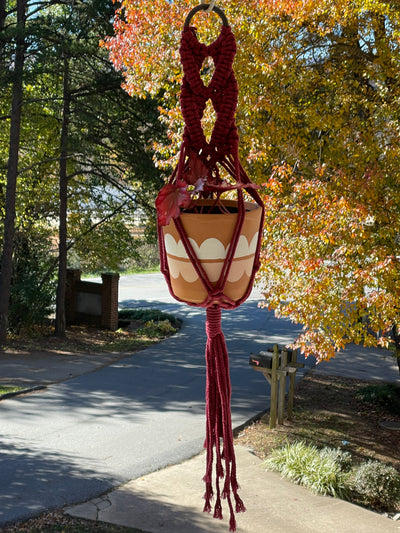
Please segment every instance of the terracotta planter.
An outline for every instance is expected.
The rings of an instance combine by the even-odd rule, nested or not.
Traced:
[[[235,227],[237,218],[237,214],[233,212],[227,213],[220,212],[212,214],[198,213],[182,213],[180,217],[184,229],[187,234],[199,261],[204,269],[210,282],[215,285],[219,279]],[[236,251],[229,272],[224,291],[225,295],[232,300],[239,301],[246,293],[252,274],[259,236],[262,213],[262,208],[255,203],[245,202],[246,214]],[[207,292],[186,252],[173,220],[163,228],[163,233],[172,291],[177,298],[189,303],[200,304],[207,298]],[[223,199],[222,203],[227,209],[235,210],[237,202]],[[197,205],[206,207],[211,205],[212,201],[203,200]]]

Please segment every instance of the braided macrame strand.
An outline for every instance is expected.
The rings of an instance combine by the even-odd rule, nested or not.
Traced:
[[[238,243],[245,217],[245,208],[242,188],[246,190],[263,209],[261,199],[240,163],[238,153],[239,138],[235,121],[235,114],[238,98],[238,88],[232,66],[236,51],[236,43],[230,27],[224,25],[217,40],[209,46],[199,43],[194,27],[187,27],[183,30],[180,49],[181,61],[184,72],[180,99],[185,125],[179,161],[170,179],[170,183],[183,179],[190,162],[190,154],[195,153],[208,169],[208,177],[204,190],[204,196],[216,196],[216,204],[223,191],[236,189],[238,199],[238,212],[235,227],[219,279],[216,283],[211,283],[191,244],[179,216],[174,222],[186,252],[207,293],[206,299],[200,304],[186,303],[207,308],[206,330],[207,334],[206,357],[207,372],[206,395],[206,432],[205,447],[207,451],[205,481],[205,500],[204,511],[211,512],[211,501],[215,493],[214,517],[222,519],[221,499],[226,499],[230,512],[230,531],[236,531],[235,512],[245,512],[245,507],[238,493],[230,407],[231,389],[227,348],[221,326],[221,308],[232,309],[240,305],[249,295],[259,263],[260,237],[258,242],[252,274],[245,295],[235,302],[223,293]],[[200,124],[208,99],[211,99],[217,117],[211,137],[208,143]],[[173,293],[163,236],[159,225],[159,237],[161,269],[165,276],[171,293],[178,299]],[[205,86],[199,73],[204,60],[208,55],[213,58],[215,70],[209,86]],[[219,177],[219,165],[235,180],[229,184]],[[214,462],[216,472],[213,480]],[[259,234],[261,238],[262,220]]]
[[[230,511],[230,531],[236,531],[236,522],[231,497],[231,490],[235,501],[235,512],[245,512],[245,507],[238,493],[238,484],[236,476],[236,464],[233,443],[230,406],[231,388],[229,377],[229,370],[228,355],[224,337],[221,328],[221,309],[217,304],[207,308],[207,317],[206,328],[207,334],[206,357],[207,370],[206,407],[207,430],[205,445],[207,452],[207,464],[204,479],[206,486],[204,511],[211,512],[211,499],[214,495],[212,486],[213,452],[214,446],[216,451],[216,499],[214,509],[214,517],[222,520],[222,512],[221,497],[227,500]],[[221,494],[220,479],[225,477]],[[222,453],[220,447],[221,439],[224,446]],[[225,472],[222,461],[224,459]]]
[[[183,136],[184,143],[197,152],[201,151],[202,157],[211,157],[215,161],[230,153],[236,155],[239,141],[235,120],[235,114],[238,96],[238,88],[232,67],[233,60],[236,53],[236,42],[230,27],[223,27],[217,40],[208,46],[198,43],[194,27],[188,27],[183,31],[180,49],[181,61],[184,73],[180,99],[182,113],[185,121],[185,128]],[[209,144],[207,141],[201,125],[201,121],[208,98],[212,101],[217,117]],[[204,60],[208,56],[212,57],[215,65],[215,70],[209,85],[205,86],[199,73]]]

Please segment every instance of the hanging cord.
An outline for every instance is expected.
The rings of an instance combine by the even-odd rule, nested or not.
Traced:
[[[230,409],[231,389],[227,348],[221,326],[221,309],[217,304],[207,308],[207,317],[206,328],[207,334],[206,357],[207,378],[206,393],[206,411],[207,429],[205,447],[207,451],[206,470],[204,481],[206,486],[204,512],[212,512],[211,500],[214,495],[212,475],[214,455],[215,448],[215,482],[216,497],[213,518],[223,519],[221,499],[226,499],[230,513],[229,530],[233,532],[236,528],[236,522],[234,513],[244,512],[246,508],[238,494],[239,487],[236,475],[236,462],[233,444],[232,425]]]

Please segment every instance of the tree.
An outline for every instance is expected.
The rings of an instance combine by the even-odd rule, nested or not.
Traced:
[[[84,184],[90,208],[89,229],[81,224],[85,219],[82,215],[84,204],[79,197],[75,208],[80,217],[80,233],[77,237],[78,242],[82,240],[82,233],[86,244],[94,229],[98,234],[98,228],[112,218],[115,223],[115,216],[124,208],[132,210],[137,202],[126,175],[121,178],[117,177],[117,164],[124,168],[124,161],[120,158],[114,162],[110,151],[110,140],[106,136],[111,127],[107,124],[106,131],[98,126],[100,117],[104,116],[103,106],[105,93],[109,98],[110,88],[114,89],[120,85],[119,76],[110,76],[110,67],[104,60],[104,52],[98,48],[98,33],[103,26],[108,27],[108,22],[104,15],[111,3],[96,0],[90,3],[71,7],[65,6],[58,10],[55,22],[51,20],[49,24],[53,31],[49,40],[55,53],[61,50],[61,55],[64,59],[62,74],[63,81],[62,98],[63,105],[61,126],[60,149],[59,196],[60,202],[59,231],[58,281],[56,311],[56,334],[61,335],[65,333],[65,299],[67,256],[68,245],[67,216],[73,214],[74,204],[67,208],[67,188],[73,197],[75,184]],[[102,186],[103,197],[95,194],[101,182],[106,182],[108,191]],[[131,168],[135,170],[135,179],[138,180],[139,164],[135,161]],[[118,190],[118,194],[114,195],[115,203],[109,200],[113,188]],[[91,134],[93,140],[93,129],[99,133],[95,141],[89,139]],[[96,114],[88,121],[88,114],[95,109]],[[96,210],[101,221],[93,220]],[[56,71],[57,69],[57,58],[52,57]],[[95,64],[88,66],[87,62],[89,58]],[[120,118],[126,123],[126,117],[121,114]],[[78,219],[71,215],[70,221]],[[57,32],[57,28],[62,28],[63,32]],[[99,107],[93,106],[95,99]],[[126,167],[123,174],[129,174]],[[108,248],[108,255],[114,254]],[[143,152],[143,144],[138,151]],[[132,237],[126,240],[132,243]],[[120,231],[117,235],[125,235]]]
[[[20,141],[17,149],[19,162],[15,216],[16,235],[12,240],[14,247],[10,293],[12,307],[10,327],[21,328],[21,321],[17,314],[32,297],[31,308],[42,301],[44,318],[48,310],[48,296],[53,288],[53,279],[61,258],[60,281],[67,263],[71,262],[70,251],[75,248],[74,261],[78,258],[87,269],[117,269],[139,246],[129,230],[136,212],[145,213],[153,222],[155,218],[154,198],[162,181],[161,172],[152,164],[152,145],[163,137],[163,129],[158,121],[157,102],[153,99],[142,100],[131,98],[121,89],[122,78],[107,60],[107,52],[99,47],[99,36],[109,32],[114,8],[112,0],[93,0],[89,2],[61,1],[28,3],[24,37],[26,45],[22,87],[24,95],[21,117]],[[14,69],[16,21],[15,2],[0,2],[0,60],[5,69],[1,69],[0,162],[0,228],[3,232],[5,216],[10,216],[5,197],[6,167],[9,157],[10,116],[12,79]],[[62,174],[63,192],[62,212],[67,215],[63,223],[62,254],[54,254],[49,235],[59,217],[60,209],[59,178]],[[32,271],[37,275],[35,290],[43,292],[43,299],[32,289]],[[47,262],[35,249],[39,242],[47,253]],[[1,302],[5,305],[10,299],[6,292],[1,291]],[[67,90],[62,89],[66,70],[69,80]],[[31,264],[34,258],[36,267],[30,271],[23,266]],[[36,309],[34,313],[23,315],[37,318],[40,312]],[[66,185],[68,189],[68,210],[65,201]],[[0,243],[0,251],[5,250],[4,241]],[[64,330],[61,319],[59,331]]]
[[[71,101],[69,73],[70,70],[68,53],[64,53],[63,62],[63,69],[62,120],[60,138],[60,155],[59,178],[59,244],[58,267],[58,278],[56,308],[56,313],[55,334],[61,336],[65,335],[66,323],[65,301],[66,297],[67,261],[67,224],[68,208],[67,204],[68,192],[67,160],[68,156],[68,134],[70,118],[70,107]]]
[[[266,304],[278,313],[304,325],[304,331],[294,343],[306,353],[327,359],[349,342],[361,342],[368,345],[388,345],[393,324],[400,324],[400,221],[399,122],[400,6],[395,0],[308,0],[301,2],[278,0],[232,2],[223,5],[237,39],[238,47],[235,69],[241,91],[237,117],[243,154],[247,159],[249,173],[261,185],[267,213],[265,224],[261,267],[258,280],[265,294]],[[160,146],[159,157],[169,161],[178,151],[182,125],[177,98],[181,73],[178,54],[180,34],[185,17],[192,6],[188,0],[176,0],[171,4],[161,0],[148,3],[127,0],[122,1],[114,23],[115,35],[105,40],[112,62],[124,73],[126,90],[133,95],[164,94],[162,115],[169,126],[170,146]],[[201,40],[212,40],[220,29],[214,17],[199,13],[195,22]]]
[[[9,138],[9,149],[7,171],[7,182],[5,204],[5,212],[3,242],[0,269],[0,293],[2,297],[0,301],[0,344],[5,340],[7,331],[9,300],[12,272],[12,258],[13,254],[16,194],[18,170],[20,136],[23,88],[23,74],[26,46],[24,33],[26,17],[27,0],[17,0],[17,17],[15,39],[15,52],[12,91],[11,124]],[[1,8],[1,21],[4,26],[5,4]]]

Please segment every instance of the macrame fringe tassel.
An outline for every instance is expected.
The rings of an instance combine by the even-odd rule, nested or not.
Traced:
[[[211,500],[214,494],[212,483],[212,477],[214,461],[214,448],[215,450],[215,478],[216,502],[214,508],[214,518],[222,519],[222,512],[221,497],[227,500],[230,511],[230,531],[236,531],[235,513],[246,511],[244,504],[237,493],[239,488],[236,476],[236,465],[233,441],[230,406],[231,390],[227,349],[223,333],[221,329],[221,309],[217,304],[207,308],[207,318],[206,327],[207,335],[206,354],[207,374],[206,397],[206,434],[205,447],[207,451],[206,460],[206,471],[204,479],[206,486],[204,512],[211,512]],[[235,501],[235,511],[232,504],[231,494]],[[222,495],[220,489],[220,479],[223,483]]]

